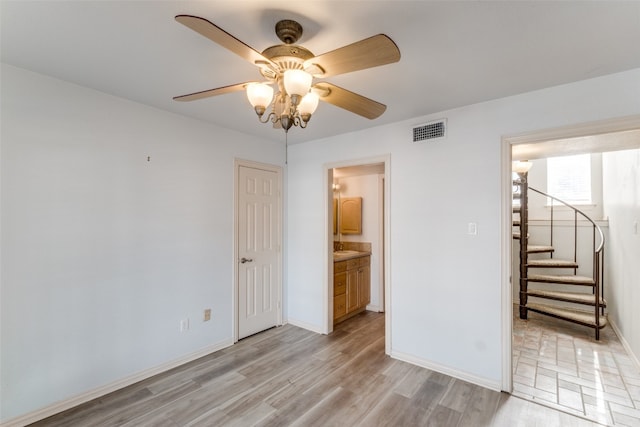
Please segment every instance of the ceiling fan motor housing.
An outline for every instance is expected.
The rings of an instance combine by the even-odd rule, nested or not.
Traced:
[[[291,69],[304,69],[304,63],[305,61],[314,57],[313,53],[303,47],[295,45],[276,45],[263,50],[262,55],[278,65],[281,72]],[[272,79],[277,76],[268,68],[262,68],[260,70],[264,77]]]
[[[262,55],[267,58],[278,66],[279,70],[274,70],[268,67],[261,67],[260,72],[266,78],[272,80],[277,80],[286,70],[295,69],[304,69],[304,62],[309,59],[313,58],[315,55],[306,48],[294,44],[300,37],[303,31],[302,27],[298,22],[291,20],[282,20],[276,23],[275,30],[278,37],[285,44],[281,45],[271,46],[263,51]]]

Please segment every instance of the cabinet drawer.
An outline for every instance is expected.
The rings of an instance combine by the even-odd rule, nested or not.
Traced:
[[[347,261],[342,261],[338,262],[334,262],[334,274],[344,272],[347,270]]]
[[[335,319],[344,315],[347,313],[346,308],[346,294],[341,294],[343,295],[335,296],[334,299],[334,319]]]
[[[359,266],[361,267],[365,266],[369,266],[370,264],[370,256],[367,256],[359,258]]]
[[[339,273],[334,275],[334,296],[341,295],[346,293],[346,287],[347,277],[346,272],[342,272],[344,273]]]
[[[356,259],[352,259],[345,262],[347,262],[347,270],[355,269],[359,267],[359,258],[354,258]]]

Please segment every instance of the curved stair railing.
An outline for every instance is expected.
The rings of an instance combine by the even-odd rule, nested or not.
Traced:
[[[587,326],[595,329],[595,338],[599,341],[599,332],[606,324],[604,292],[604,267],[605,237],[600,227],[586,214],[574,206],[558,198],[528,186],[526,174],[520,174],[518,180],[514,181],[514,186],[519,189],[513,197],[520,199],[520,208],[514,207],[514,212],[519,212],[520,220],[513,223],[520,228],[520,233],[514,234],[514,238],[520,240],[520,318],[526,319],[528,310]],[[552,200],[550,214],[549,237],[549,245],[529,245],[528,208],[528,189]],[[565,261],[554,259],[554,209],[555,201],[573,211],[573,228],[574,236],[572,261]],[[578,222],[579,216],[590,223],[593,229],[591,246],[593,259],[592,277],[578,276],[578,244],[585,244],[578,239]],[[539,283],[563,285],[579,285],[592,287],[591,297],[589,294],[549,290],[531,289],[529,283]],[[542,298],[584,305],[593,306],[592,314],[584,310],[567,309],[529,302],[529,297]],[[573,269],[573,276],[529,274],[531,268],[566,269]],[[549,253],[549,259],[529,260],[530,253]]]

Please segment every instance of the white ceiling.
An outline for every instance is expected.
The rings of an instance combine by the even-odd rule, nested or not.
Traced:
[[[289,132],[289,143],[302,142],[425,115],[479,102],[640,67],[640,1],[495,1],[270,1],[96,1],[0,1],[1,61],[137,102],[259,136],[282,141],[284,132],[259,123],[243,92],[186,103],[174,102],[171,97],[260,78],[256,67],[173,20],[176,14],[191,14],[208,19],[258,51],[279,43],[272,28],[279,19],[298,19],[305,31],[299,43],[318,55],[378,33],[388,34],[398,46],[402,55],[399,63],[332,77],[328,81],[388,105],[387,111],[378,119],[370,121],[323,102],[305,130],[294,128]]]

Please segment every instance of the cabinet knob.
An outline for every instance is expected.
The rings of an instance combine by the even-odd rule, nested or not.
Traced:
[[[250,259],[243,257],[242,257],[240,261],[240,262],[244,264],[244,263],[248,262],[252,262],[253,260],[254,259]]]

